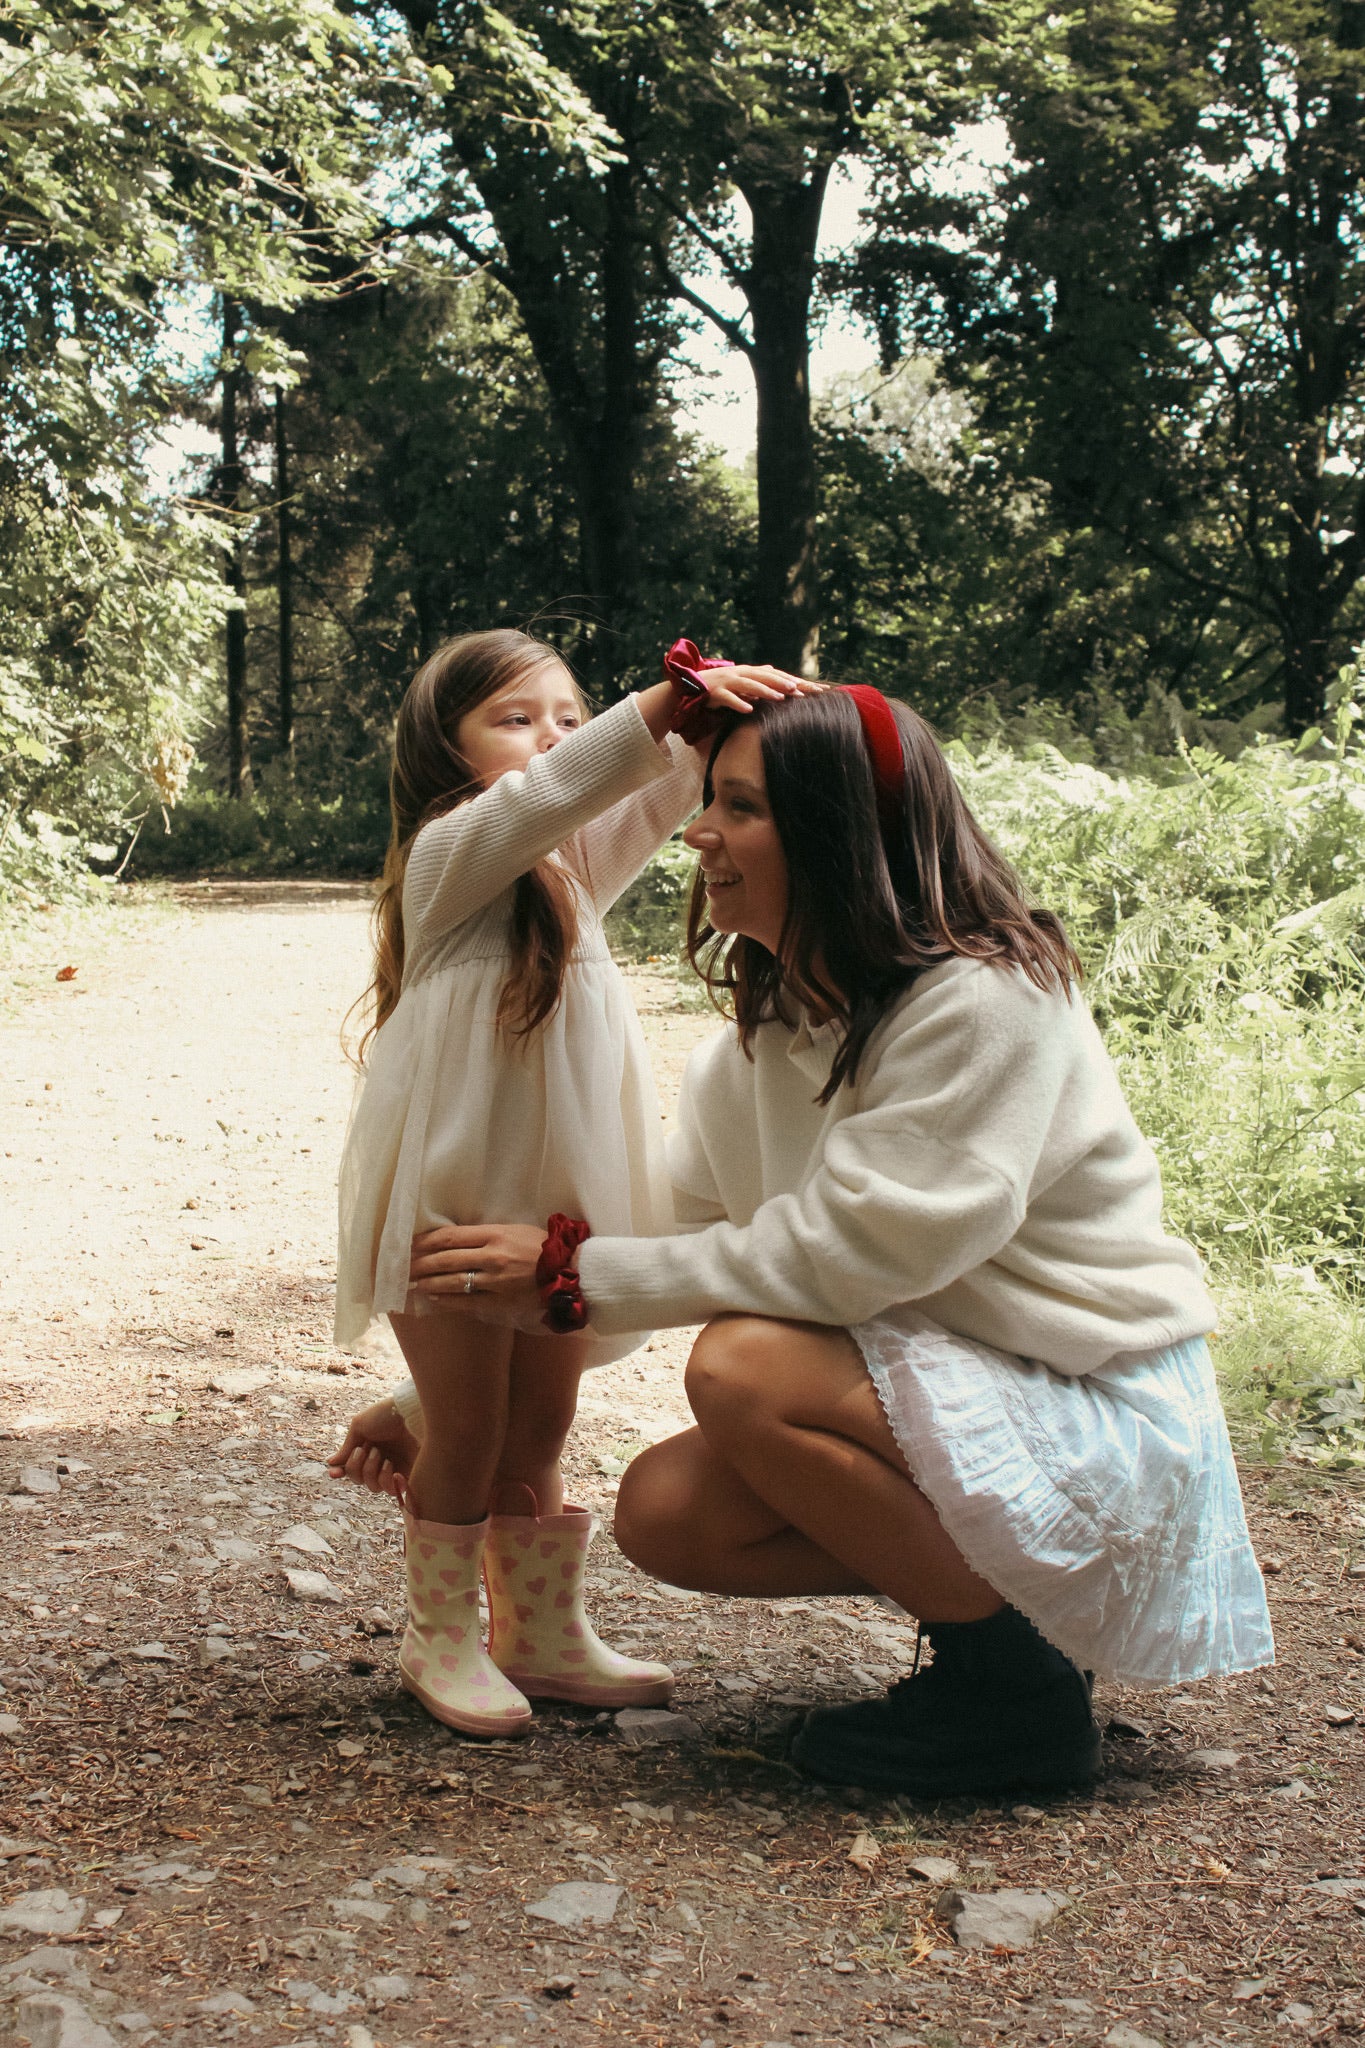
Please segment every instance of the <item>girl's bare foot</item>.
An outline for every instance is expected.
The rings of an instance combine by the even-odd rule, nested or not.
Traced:
[[[415,1436],[392,1401],[385,1397],[352,1416],[343,1445],[326,1462],[331,1477],[353,1481],[373,1491],[397,1496],[420,1450],[420,1440]]]

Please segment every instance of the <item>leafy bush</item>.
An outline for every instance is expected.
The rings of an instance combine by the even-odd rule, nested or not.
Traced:
[[[620,897],[608,916],[606,928],[613,951],[637,963],[656,962],[681,963],[688,904],[697,857],[677,836],[668,842]]]
[[[89,881],[88,859],[116,859],[138,817],[176,800],[193,754],[189,741],[221,617],[223,596],[216,537],[205,517],[153,504],[130,486],[111,506],[99,493],[66,488],[47,504],[35,492],[0,492],[0,693],[0,900],[19,905],[79,892]]]
[[[292,873],[376,876],[382,867],[389,828],[388,797],[381,765],[376,764],[369,773],[356,774],[353,787],[331,800],[303,795],[282,776],[267,775],[258,794],[234,800],[214,791],[192,791],[162,818],[148,817],[127,866],[130,877],[209,875],[282,875]]]
[[[1316,732],[1297,742],[1261,742],[1228,761],[1205,750],[1185,750],[1183,775],[1165,784],[1113,778],[1040,746],[1024,761],[993,748],[976,758],[954,745],[954,767],[975,810],[1021,870],[1037,897],[1063,915],[1088,969],[1088,991],[1138,1120],[1160,1151],[1172,1226],[1190,1236],[1215,1267],[1245,1269],[1250,1260],[1313,1268],[1360,1290],[1365,1278],[1365,753],[1352,737],[1359,713],[1343,699],[1332,740]]]

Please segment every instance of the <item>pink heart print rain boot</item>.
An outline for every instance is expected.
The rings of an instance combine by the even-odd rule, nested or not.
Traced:
[[[524,1734],[532,1720],[527,1698],[508,1681],[483,1649],[480,1630],[479,1587],[489,1523],[449,1525],[415,1519],[404,1505],[405,1553],[409,1618],[398,1660],[402,1682],[440,1722],[468,1734],[506,1737]]]
[[[559,1515],[493,1513],[484,1561],[490,1613],[489,1654],[503,1675],[531,1698],[559,1699],[601,1708],[666,1704],[671,1696],[674,1675],[665,1664],[629,1659],[600,1642],[583,1611],[583,1585],[587,1552],[597,1525],[589,1512],[567,1504]],[[520,1489],[534,1511],[536,1497],[525,1487]]]

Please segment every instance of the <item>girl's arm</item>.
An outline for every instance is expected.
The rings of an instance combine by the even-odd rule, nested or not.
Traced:
[[[670,770],[663,778],[619,801],[568,840],[563,851],[585,883],[599,916],[604,914],[678,828],[689,819],[700,803],[705,764],[700,752],[672,734],[667,743],[671,759]]]
[[[671,714],[672,693],[664,684],[622,702],[527,764],[526,769],[507,772],[488,789],[420,830],[409,856],[402,907],[410,948],[433,941],[474,915],[600,812],[653,781],[668,777],[673,763],[658,744]]]
[[[687,821],[699,804],[711,738],[694,745],[686,743],[676,734],[669,734],[665,743],[672,757],[671,774],[609,808],[577,833],[564,850],[587,885],[597,911],[603,916],[659,849]],[[709,698],[713,707],[746,712],[756,703],[823,690],[826,686],[771,667],[729,665],[708,670]],[[676,698],[669,688],[669,718],[676,710]]]
[[[671,684],[663,681],[621,702],[518,770],[502,775],[492,786],[420,831],[410,854],[402,897],[410,963],[419,951],[484,908],[517,879],[612,805],[675,773],[672,753],[663,746],[678,702]],[[755,702],[785,697],[817,687],[767,668],[726,668],[709,676],[710,697],[717,708],[747,712]]]

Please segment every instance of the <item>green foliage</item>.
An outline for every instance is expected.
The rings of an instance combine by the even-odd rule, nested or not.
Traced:
[[[0,821],[0,895],[48,896],[79,881],[86,859],[115,859],[139,816],[179,795],[223,610],[218,537],[207,518],[157,502],[144,476],[144,450],[171,403],[155,325],[165,295],[192,276],[270,304],[290,304],[317,286],[320,250],[365,239],[374,217],[363,191],[366,52],[353,23],[324,0],[241,0],[207,9],[198,0],[88,7],[69,0],[12,0],[0,33],[0,151],[7,167],[0,205],[0,370],[7,425],[0,459],[0,755],[6,786]]]
[[[142,317],[156,284],[181,277],[192,245],[218,285],[276,304],[296,296],[307,283],[310,247],[324,223],[345,235],[363,233],[372,216],[356,182],[350,97],[364,84],[363,45],[353,22],[327,0],[236,0],[215,7],[198,0],[122,0],[118,6],[84,6],[73,0],[8,0],[0,51],[0,140],[7,165],[0,234],[7,257],[3,298],[22,282],[26,258],[78,289],[80,301]]]
[[[1185,750],[1182,773],[1164,782],[1116,779],[1039,746],[1023,761],[994,746],[973,758],[959,742],[951,751],[969,801],[1043,901],[1063,916],[1088,968],[1088,991],[1140,1124],[1158,1146],[1173,1226],[1192,1239],[1215,1267],[1306,1264],[1356,1290],[1365,1286],[1365,752],[1352,738],[1358,709],[1342,701],[1333,737],[1253,745],[1231,761],[1203,749]]]
[[[133,493],[120,498],[72,490],[61,509],[28,503],[25,516],[0,520],[0,764],[4,793],[0,816],[0,899],[50,898],[79,886],[91,859],[115,862],[140,817],[174,802],[183,786],[192,751],[187,736],[200,686],[212,668],[212,639],[221,616],[221,587],[212,573],[217,552],[200,516],[150,505]]]
[[[126,871],[132,880],[199,875],[251,876],[301,874],[374,877],[381,867],[389,831],[388,797],[380,763],[352,772],[342,793],[326,798],[302,792],[283,774],[267,773],[252,796],[233,799],[213,790],[193,789],[163,818],[146,820]]]
[[[697,856],[676,837],[668,842],[620,897],[607,918],[607,931],[614,952],[634,962],[680,964],[687,912]]]
[[[1214,1355],[1230,1427],[1243,1448],[1270,1463],[1288,1452],[1296,1461],[1329,1470],[1365,1469],[1365,1409],[1361,1397],[1365,1360],[1365,1311],[1357,1300],[1321,1283],[1311,1268],[1259,1272],[1246,1278],[1224,1273],[1219,1289],[1221,1314]]]

